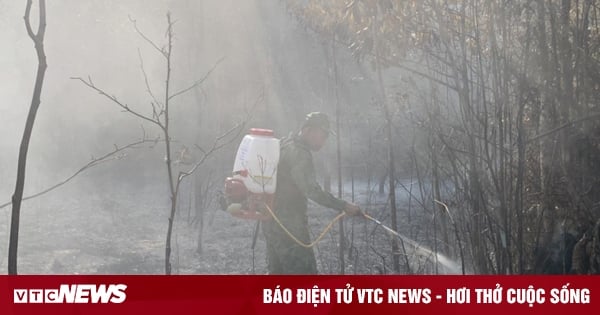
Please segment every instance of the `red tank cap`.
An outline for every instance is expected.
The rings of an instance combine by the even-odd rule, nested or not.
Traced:
[[[268,129],[252,128],[250,130],[250,134],[254,135],[267,136],[271,136],[271,138],[274,134],[273,130]]]

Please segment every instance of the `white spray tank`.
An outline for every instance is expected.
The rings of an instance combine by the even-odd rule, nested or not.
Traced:
[[[264,129],[252,128],[249,133],[243,139],[238,149],[235,160],[233,170],[234,178],[242,181],[250,193],[261,193],[274,194],[276,187],[277,166],[279,161],[280,148],[278,139],[274,138],[272,130]]]
[[[242,183],[248,193],[241,204],[240,210],[236,205],[236,211],[232,211],[233,215],[240,217],[254,219],[266,219],[268,216],[264,212],[264,203],[272,207],[273,197],[276,189],[277,169],[280,152],[280,146],[279,139],[275,138],[272,130],[267,129],[251,128],[249,134],[244,136],[238,148],[233,169],[233,177],[226,180],[226,190],[233,191],[237,189],[237,183]]]

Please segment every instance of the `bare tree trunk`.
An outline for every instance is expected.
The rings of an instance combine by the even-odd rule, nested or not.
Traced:
[[[525,41],[521,58],[524,60],[519,80],[521,81],[519,92],[518,103],[518,111],[516,119],[517,139],[516,139],[518,148],[517,159],[517,175],[514,196],[514,209],[516,213],[517,223],[517,236],[516,240],[517,250],[517,259],[516,263],[518,274],[524,274],[525,270],[525,259],[524,255],[525,239],[524,235],[525,219],[523,207],[524,207],[524,193],[526,165],[526,154],[527,136],[524,124],[524,112],[526,102],[532,102],[535,100],[529,100],[527,94],[531,88],[525,84],[527,81],[527,74],[530,70],[529,59],[529,48],[531,44],[532,32],[532,24],[527,22]],[[529,12],[527,21],[531,20],[531,12]]]
[[[546,34],[547,30],[546,25],[547,13],[549,13],[551,22],[553,24],[554,14],[551,7],[546,7],[544,0],[538,0],[538,45],[540,57],[541,79],[543,83],[542,96],[542,101],[539,116],[539,125],[541,130],[549,130],[555,126],[557,121],[555,99],[560,84],[553,77],[552,66],[550,63],[550,51]],[[538,234],[534,247],[537,248],[545,248],[550,242],[555,226],[555,217],[554,197],[552,194],[552,189],[554,178],[554,173],[553,169],[555,157],[555,142],[551,139],[540,139],[539,160],[541,199],[541,211],[539,223]],[[554,39],[555,27],[551,27],[552,38]]]
[[[395,162],[393,146],[393,135],[392,130],[393,124],[391,114],[387,105],[385,88],[381,71],[381,66],[379,60],[378,54],[376,54],[376,68],[381,96],[381,100],[386,122],[386,129],[388,153],[388,178],[391,221],[392,228],[394,231],[398,231],[397,220],[396,197],[395,192]],[[399,273],[400,269],[398,253],[399,253],[398,242],[393,241],[392,244],[392,260],[394,272]]]
[[[390,207],[392,228],[394,231],[398,231],[397,220],[396,195],[395,184],[396,180],[395,173],[395,163],[393,146],[392,129],[392,123],[391,118],[388,113],[387,126],[386,126],[388,146],[389,178],[389,193]],[[400,272],[398,252],[399,254],[398,242],[392,242],[393,263],[393,267],[396,272]],[[387,111],[387,106],[385,105]]]
[[[448,221],[442,206],[433,204],[432,208],[434,212],[434,225],[438,223],[437,217],[438,211],[441,215],[439,221],[440,228],[442,233],[443,243],[443,249],[446,254],[450,254],[450,242],[448,232]],[[432,177],[432,188],[433,200],[442,200],[440,189],[441,182],[440,184],[439,167],[438,162],[437,153],[433,145],[431,147]],[[437,239],[434,239],[434,247],[437,254]],[[431,140],[433,143],[433,134]]]
[[[342,174],[341,146],[340,139],[340,119],[341,113],[338,88],[338,75],[336,55],[336,37],[334,32],[332,44],[333,63],[335,100],[336,112],[336,144],[337,162],[338,184],[338,198],[342,198],[343,189]],[[344,226],[344,220],[339,220],[339,252],[340,274],[345,274],[345,262],[344,253],[346,245]]]
[[[388,160],[388,178],[391,221],[391,227],[394,231],[398,231],[397,220],[397,215],[395,189],[396,178],[395,177],[395,162],[393,144],[393,124],[391,112],[388,107],[386,91],[382,74],[382,68],[380,50],[381,43],[378,32],[374,31],[375,67],[379,88],[380,100],[384,116],[386,123],[385,130],[387,138]],[[396,273],[400,273],[399,254],[399,249],[398,242],[394,241],[392,244],[392,260],[393,268]],[[379,27],[380,21],[376,21],[373,29],[377,29]],[[380,192],[382,192],[382,186],[380,181]]]
[[[41,94],[45,73],[47,66],[43,43],[46,26],[46,11],[45,0],[39,0],[39,22],[37,34],[34,34],[30,22],[30,16],[32,0],[27,0],[26,9],[24,19],[28,35],[33,40],[38,58],[38,65],[35,84],[29,112],[26,122],[19,152],[17,174],[17,179],[14,193],[12,197],[12,207],[8,262],[8,274],[13,275],[17,275],[18,240],[19,234],[20,214],[21,204],[23,197],[24,188],[26,173],[26,163],[29,144],[36,117],[37,111],[41,102]]]
[[[174,219],[177,207],[177,192],[174,181],[171,156],[171,141],[169,131],[169,111],[170,89],[171,63],[172,41],[173,38],[172,25],[170,14],[167,14],[168,25],[167,36],[168,43],[165,51],[166,65],[165,94],[165,101],[164,105],[165,109],[164,113],[165,117],[163,131],[165,142],[166,164],[171,198],[171,209],[168,221],[168,228],[166,237],[165,256],[165,273],[170,276],[172,268],[170,260],[171,248],[171,239]]]
[[[389,170],[385,169],[382,173],[382,174],[379,178],[378,191],[380,195],[383,195],[385,191],[385,185]]]

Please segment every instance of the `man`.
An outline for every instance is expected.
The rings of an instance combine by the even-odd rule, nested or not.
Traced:
[[[280,221],[292,235],[305,244],[310,244],[307,213],[307,204],[310,199],[323,206],[340,211],[344,211],[349,215],[356,215],[361,214],[361,209],[356,205],[337,198],[323,190],[317,182],[311,151],[318,151],[324,146],[330,131],[330,126],[328,118],[324,113],[314,112],[307,115],[300,132],[294,136],[281,140],[281,147],[280,158],[277,173],[277,186],[274,203],[274,213]],[[317,274],[317,269],[316,261],[313,249],[303,247],[290,237],[275,220],[271,220],[262,225],[267,244],[268,268],[270,274]]]

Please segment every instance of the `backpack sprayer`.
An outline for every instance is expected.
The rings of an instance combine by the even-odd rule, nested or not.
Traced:
[[[231,177],[225,179],[225,192],[226,210],[232,215],[240,218],[258,220],[267,220],[271,218],[270,214],[266,212],[265,205],[273,208],[273,200],[276,187],[277,167],[279,160],[279,140],[273,137],[273,130],[253,128],[244,137],[238,148]]]
[[[251,128],[249,134],[244,136],[238,148],[231,177],[226,177],[224,189],[225,193],[222,202],[222,207],[233,216],[244,219],[257,220],[251,247],[254,251],[261,220],[268,220],[272,218],[272,210],[277,177],[277,168],[279,160],[280,149],[279,140],[275,138],[272,130],[267,129]]]

